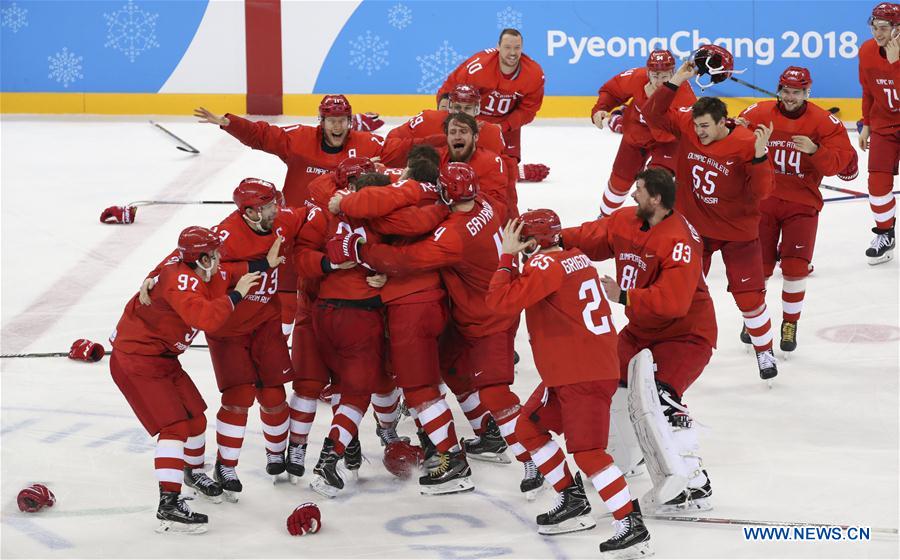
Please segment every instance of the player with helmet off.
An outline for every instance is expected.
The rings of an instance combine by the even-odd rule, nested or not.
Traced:
[[[523,53],[523,36],[517,29],[507,28],[501,31],[496,48],[485,49],[471,56],[450,73],[436,95],[440,109],[448,109],[450,93],[458,86],[462,84],[474,87],[481,97],[479,120],[499,125],[504,136],[505,154],[521,162],[521,128],[533,121],[543,102],[544,90],[544,74],[540,65],[531,58]],[[519,168],[519,179],[527,182],[544,180],[550,169],[543,164],[521,164]]]
[[[195,533],[206,532],[207,515],[192,512],[180,495],[186,476],[204,494],[214,498],[222,495],[222,488],[203,473],[193,471],[203,465],[205,448],[206,404],[193,382],[180,365],[178,356],[186,350],[200,330],[213,331],[222,327],[232,315],[236,307],[260,282],[260,273],[268,268],[268,262],[220,264],[219,249],[222,243],[215,232],[192,225],[181,232],[174,256],[158,266],[152,275],[156,286],[152,302],[137,294],[129,301],[110,339],[113,349],[110,359],[110,371],[113,379],[150,436],[159,434],[153,463],[161,494],[156,518],[160,520],[159,532],[173,531]]]
[[[602,216],[607,216],[620,207],[625,200],[633,184],[635,175],[645,167],[664,167],[674,174],[677,143],[672,133],[648,126],[643,114],[644,105],[651,94],[674,74],[676,61],[668,50],[654,50],[649,55],[645,67],[633,68],[617,75],[603,85],[598,93],[598,99],[591,111],[592,122],[601,130],[606,124],[614,108],[631,101],[623,111],[622,139],[601,201],[600,210]],[[688,83],[682,83],[672,103],[674,107],[691,106],[697,99]]]
[[[288,166],[283,189],[286,205],[295,208],[304,208],[310,182],[318,176],[334,170],[340,162],[349,157],[375,157],[380,155],[383,141],[381,137],[368,132],[351,129],[353,115],[350,103],[344,95],[326,95],[321,100],[318,110],[319,126],[298,125],[282,127],[262,121],[253,122],[230,113],[218,116],[201,107],[194,110],[194,114],[200,121],[215,124],[250,148],[267,152],[277,156]],[[289,254],[286,266],[282,267],[279,297],[282,301],[282,327],[285,337],[290,334],[297,310],[297,275]]]
[[[714,44],[699,48],[693,59],[686,61],[671,79],[651,95],[645,107],[644,115],[649,124],[672,133],[679,140],[676,161],[678,182],[677,208],[702,236],[704,273],[708,273],[713,253],[721,251],[728,282],[728,288],[741,312],[756,353],[760,378],[768,381],[777,375],[777,362],[772,349],[773,336],[771,322],[765,301],[765,281],[759,237],[760,203],[774,190],[773,169],[767,146],[772,130],[772,123],[760,124],[754,131],[728,122],[726,104],[716,97],[702,97],[690,107],[671,111],[671,104],[680,85],[701,72],[710,74],[713,82],[725,81],[734,65],[730,52]]]
[[[896,202],[892,191],[900,160],[900,4],[884,2],[874,8],[869,19],[869,24],[873,37],[862,44],[859,50],[859,81],[862,87],[862,102],[863,124],[859,138],[859,146],[864,151],[868,150],[868,188],[869,202],[875,223],[873,230],[876,235],[866,252],[869,264],[874,265],[892,260],[895,247]]]
[[[768,141],[768,148],[775,172],[775,191],[760,203],[759,235],[765,276],[768,283],[779,257],[783,277],[782,298],[781,351],[790,352],[796,350],[798,325],[806,290],[806,283],[815,244],[819,213],[824,206],[819,187],[824,176],[839,176],[852,180],[857,174],[857,155],[850,141],[844,124],[829,112],[808,100],[812,81],[809,69],[791,65],[778,78],[778,101],[765,101],[752,105],[742,112],[737,121],[753,130],[760,124],[773,123],[774,129]],[[750,344],[750,336],[743,330],[741,339]]]
[[[442,167],[439,179],[440,197],[450,208],[450,214],[434,231],[430,237],[406,246],[375,244],[354,232],[336,237],[330,243],[348,261],[359,262],[391,276],[426,270],[439,270],[451,302],[451,325],[441,340],[441,365],[445,381],[457,396],[477,392],[483,405],[491,412],[503,437],[519,461],[526,464],[526,474],[519,488],[527,496],[539,489],[543,481],[527,452],[518,442],[514,434],[520,408],[519,398],[509,389],[513,379],[513,344],[518,316],[492,312],[485,304],[489,283],[499,257],[501,219],[492,201],[479,193],[479,177],[469,164],[451,161]],[[456,491],[471,487],[465,449],[438,454],[420,484],[435,487],[433,493]]]
[[[702,275],[702,239],[682,214],[675,210],[676,188],[671,175],[663,169],[648,169],[637,175],[634,195],[638,207],[620,209],[607,218],[564,229],[562,234],[565,247],[579,249],[594,261],[615,259],[616,279],[605,277],[601,281],[609,300],[624,305],[628,323],[619,334],[618,347],[621,387],[613,397],[608,451],[623,472],[633,470],[643,457],[655,486],[649,496],[657,512],[673,512],[710,509],[711,484],[700,462],[696,433],[682,397],[707,365],[716,343],[717,329],[713,303]]]
[[[538,533],[557,534],[590,529],[595,526],[580,474],[572,476],[561,448],[550,436],[551,431],[565,436],[567,451],[572,454],[579,469],[587,475],[615,520],[616,535],[599,546],[605,558],[636,558],[650,554],[650,538],[636,500],[632,500],[625,478],[606,450],[609,431],[609,408],[619,377],[615,330],[597,271],[589,258],[576,247],[562,248],[560,219],[553,210],[541,209],[527,212],[505,226],[498,268],[492,278],[486,302],[489,308],[503,314],[521,313],[524,308],[534,361],[542,381],[523,406],[516,428],[516,438],[530,453],[537,467],[558,493],[557,502],[551,510],[537,517]],[[524,254],[522,275],[517,274],[519,252]]]

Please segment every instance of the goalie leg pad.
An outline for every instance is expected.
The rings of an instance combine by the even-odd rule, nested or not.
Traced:
[[[628,388],[618,387],[614,394],[610,406],[609,441],[608,439],[607,453],[612,456],[615,464],[622,472],[626,474],[635,469],[643,458],[642,452],[635,433],[629,414],[627,398]]]
[[[679,452],[679,445],[661,407],[653,371],[653,355],[647,348],[633,357],[628,367],[628,404],[629,414],[653,484],[652,497],[656,503],[665,503],[683,491],[691,477],[691,470]]]

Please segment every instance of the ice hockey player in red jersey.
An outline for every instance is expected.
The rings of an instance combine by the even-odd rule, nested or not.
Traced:
[[[216,330],[226,323],[239,303],[260,281],[259,272],[251,272],[246,262],[220,266],[218,251],[221,243],[217,235],[208,229],[193,226],[181,231],[175,256],[156,268],[154,297],[150,300],[137,293],[129,302],[110,339],[113,349],[110,359],[110,371],[113,379],[142,424],[151,436],[158,435],[154,464],[160,491],[160,499],[157,514],[160,524],[158,531],[205,532],[208,520],[206,515],[192,512],[180,495],[183,483],[187,482],[212,499],[221,500],[222,487],[200,471],[192,470],[203,466],[205,448],[206,404],[193,382],[180,365],[178,356],[186,350],[199,330]]]
[[[194,114],[202,122],[214,123],[252,149],[261,150],[277,156],[288,166],[283,191],[287,206],[304,209],[308,194],[309,183],[318,176],[335,170],[339,163],[349,157],[375,157],[380,155],[383,142],[382,138],[369,132],[350,130],[353,116],[350,103],[344,95],[325,95],[318,106],[319,126],[294,125],[282,127],[262,121],[253,122],[230,113],[218,116],[201,107],[195,110]],[[282,301],[283,322],[287,326],[295,315],[297,296],[296,290],[297,278],[291,259],[282,270],[279,296]]]
[[[478,118],[480,107],[480,96],[478,90],[471,86],[461,84],[454,87],[449,94],[449,102],[447,110],[425,110],[411,118],[405,123],[391,130],[385,138],[381,161],[387,167],[400,167],[406,164],[409,150],[416,144],[424,143],[439,147],[445,146],[447,142],[444,123],[449,114],[462,112]],[[500,127],[495,124],[482,121],[479,125],[477,146],[498,155],[503,154],[505,147]]]
[[[479,138],[478,125],[474,118],[464,113],[451,114],[445,121],[444,128],[447,139],[447,146],[439,149],[442,167],[451,162],[462,162],[472,167],[478,177],[479,191],[484,197],[488,198],[503,217],[517,215],[517,197],[514,183],[510,184],[509,178],[504,166],[503,157],[478,147],[477,143]]]
[[[633,68],[615,76],[601,87],[598,93],[598,99],[591,112],[592,123],[600,129],[604,127],[614,108],[631,101],[622,112],[622,130],[623,136],[613,163],[612,172],[604,191],[600,207],[601,215],[608,216],[625,201],[637,173],[645,167],[664,167],[674,174],[677,143],[675,138],[671,133],[648,126],[643,115],[643,108],[649,96],[675,73],[675,59],[668,50],[655,50],[649,54],[645,67]],[[688,83],[682,83],[672,103],[673,107],[691,106],[697,99]]]
[[[702,236],[704,247],[703,256],[704,268],[708,272],[713,253],[721,250],[728,280],[728,288],[741,312],[756,353],[760,378],[767,380],[777,376],[777,364],[772,348],[773,333],[765,299],[765,281],[759,237],[760,202],[771,194],[774,188],[772,163],[768,155],[767,143],[772,131],[772,124],[759,125],[754,131],[728,123],[726,105],[718,98],[702,97],[689,108],[670,111],[671,104],[680,85],[698,73],[694,62],[688,59],[673,77],[651,95],[645,106],[644,115],[650,126],[666,130],[678,138],[678,151],[676,157],[676,177],[680,178],[677,193],[677,208]],[[701,52],[711,51],[713,47],[701,47]]]
[[[250,261],[267,258],[270,268],[261,272],[262,277],[258,289],[244,298],[228,321],[221,328],[206,332],[212,363],[221,397],[221,407],[216,415],[218,452],[214,473],[230,500],[236,501],[243,488],[236,471],[247,425],[249,408],[257,401],[265,442],[267,475],[277,476],[285,472],[285,453],[288,437],[289,413],[283,385],[293,377],[290,355],[282,333],[280,301],[277,295],[285,258],[276,254],[268,256],[274,245],[279,251],[283,240],[287,250],[296,250],[305,215],[293,209],[279,207],[275,185],[267,181],[250,178],[244,180],[233,190],[233,201],[238,208],[213,229],[222,239],[221,253],[223,262]]]
[[[702,373],[716,344],[717,328],[713,303],[702,275],[702,243],[699,235],[680,213],[675,210],[676,188],[671,175],[663,169],[648,169],[638,174],[633,197],[637,203],[637,209],[626,208],[616,211],[610,217],[563,230],[564,247],[578,249],[594,261],[614,259],[617,278],[604,277],[601,281],[609,300],[624,305],[628,323],[619,334],[620,387],[613,396],[611,430],[608,451],[623,472],[633,470],[644,457],[655,487],[649,503],[658,513],[675,513],[710,509],[711,484],[700,462],[696,431],[682,399],[685,392]],[[638,418],[641,425],[632,427],[632,418]],[[632,403],[642,405],[628,414]]]
[[[479,89],[481,96],[480,120],[499,124],[503,132],[507,155],[521,161],[521,128],[532,121],[543,103],[544,89],[544,72],[538,63],[522,52],[523,38],[519,30],[508,28],[501,31],[497,47],[478,52],[459,65],[448,77],[437,93],[438,102],[444,104],[451,91],[459,84],[467,84]]]
[[[516,438],[530,453],[539,470],[559,494],[556,504],[551,510],[537,517],[538,531],[543,534],[558,534],[590,529],[596,525],[590,514],[591,510],[580,475],[573,477],[561,448],[551,437],[550,431],[565,436],[567,452],[573,455],[576,463],[592,482],[614,519],[615,536],[599,546],[604,555],[615,554],[617,558],[635,558],[651,554],[649,533],[645,527],[637,500],[633,501],[623,474],[606,451],[609,432],[609,408],[619,380],[616,332],[598,273],[587,256],[576,248],[561,246],[561,227],[558,215],[551,210],[541,209],[527,212],[505,226],[498,268],[492,278],[486,302],[490,309],[503,314],[516,314],[524,310],[535,365],[542,380],[523,407],[516,428]],[[519,252],[525,255],[522,274],[517,274]]]
[[[438,269],[450,297],[452,326],[441,341],[441,358],[445,381],[457,396],[477,391],[483,404],[490,410],[510,448],[520,462],[526,463],[526,475],[519,488],[527,495],[534,493],[544,482],[529,455],[515,437],[515,425],[519,417],[520,401],[509,387],[513,380],[513,342],[519,316],[492,312],[484,305],[490,279],[497,266],[500,248],[500,218],[489,200],[479,195],[478,178],[474,169],[465,163],[451,162],[443,166],[439,180],[440,196],[452,211],[430,237],[409,245],[400,246],[372,243],[356,232],[337,236],[329,243],[340,250],[344,259],[361,263],[391,276],[417,271]],[[458,486],[472,474],[466,460],[465,449],[457,452],[438,453],[438,459],[420,480],[421,486],[431,486],[442,492]]]
[[[876,235],[866,253],[869,263],[873,265],[892,260],[895,244],[896,203],[892,190],[900,159],[900,4],[884,2],[874,8],[869,19],[869,23],[873,37],[863,43],[859,50],[859,80],[862,87],[862,103],[863,125],[859,138],[860,148],[864,151],[868,150],[868,181],[869,201],[875,224],[873,231]]]
[[[738,118],[752,130],[762,124],[774,123],[774,129],[768,141],[768,150],[775,169],[775,191],[760,204],[761,217],[759,231],[765,277],[769,280],[779,257],[783,277],[782,296],[783,316],[780,347],[783,352],[793,352],[797,345],[797,330],[806,290],[806,283],[815,244],[819,211],[823,209],[823,199],[819,189],[823,177],[837,175],[856,163],[857,156],[842,122],[826,110],[808,101],[812,79],[808,68],[790,66],[781,74],[778,84],[779,100],[765,101],[749,106]]]

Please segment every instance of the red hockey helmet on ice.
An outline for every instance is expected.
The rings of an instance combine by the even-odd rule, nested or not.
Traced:
[[[440,172],[438,183],[442,200],[448,205],[460,202],[473,200],[476,196],[478,192],[478,181],[477,176],[473,168],[466,163],[460,162],[452,162],[443,166]]]
[[[34,484],[18,492],[17,503],[19,510],[23,512],[33,513],[38,511],[44,507],[52,507],[55,502],[55,496],[44,484]]]
[[[879,4],[873,8],[871,15],[868,21],[869,25],[874,25],[876,21],[881,21],[889,23],[892,25],[900,25],[900,4],[884,2]]]
[[[545,248],[559,244],[562,227],[559,217],[553,210],[547,209],[539,209],[535,210],[530,210],[522,214],[519,219],[523,225],[520,235],[520,240],[526,240],[533,237],[540,247]]]
[[[385,449],[384,453],[383,462],[387,470],[399,478],[406,479],[416,472],[422,464],[424,460],[424,454],[422,448],[418,446],[414,446],[407,442],[400,440],[388,444]]]
[[[664,72],[674,70],[676,63],[675,59],[671,52],[667,50],[654,50],[649,55],[646,64],[648,71]]]
[[[340,116],[344,116],[348,117],[352,116],[352,112],[350,103],[344,95],[325,95],[321,101],[319,107],[319,115],[320,119],[327,117]]]
[[[480,94],[478,89],[473,86],[464,84],[456,85],[449,95],[449,101],[451,102],[480,104]]]
[[[242,213],[248,208],[252,208],[257,209],[270,203],[277,200],[277,190],[274,184],[267,181],[255,178],[245,178],[241,182],[235,189],[233,193],[233,201]]]
[[[810,89],[812,82],[811,73],[807,68],[795,66],[790,66],[781,74],[778,84],[779,88],[786,87],[796,89]]]
[[[210,254],[221,246],[221,240],[215,233],[208,229],[198,226],[190,226],[182,231],[179,236],[178,245],[179,256],[183,263],[193,263],[200,259],[203,254]]]
[[[376,171],[375,164],[365,157],[352,157],[342,160],[335,171],[335,180],[338,188],[341,189],[347,188],[351,179],[366,173],[371,173]]]

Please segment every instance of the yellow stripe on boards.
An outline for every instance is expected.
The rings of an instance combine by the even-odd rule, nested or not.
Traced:
[[[215,113],[230,112],[243,115],[246,111],[246,96],[242,94],[130,94],[108,93],[34,93],[0,92],[0,114],[127,114],[190,115],[195,107],[203,106]],[[347,94],[355,112],[376,112],[384,116],[411,116],[422,110],[436,107],[435,97],[431,95],[379,94]],[[546,96],[538,118],[572,118],[588,120],[591,109],[596,100],[595,96]],[[285,115],[316,116],[321,94],[285,94],[283,108]],[[837,116],[844,121],[855,121],[861,118],[861,100],[856,98],[814,98],[810,100],[826,109],[837,106],[842,110]],[[770,98],[739,97],[722,99],[727,103],[730,115],[735,116],[751,104]]]

